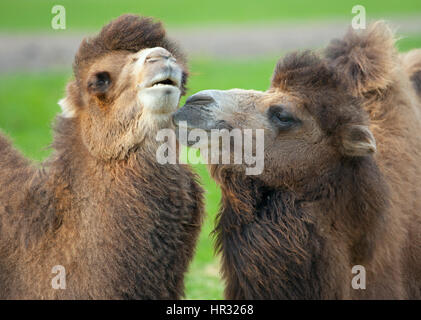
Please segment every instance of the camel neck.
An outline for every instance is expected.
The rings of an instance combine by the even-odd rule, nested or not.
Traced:
[[[336,298],[340,296],[329,296],[329,292],[321,292],[322,285],[319,277],[313,279],[314,274],[328,274],[330,268],[336,268],[331,262],[322,257],[329,256],[327,252],[336,249],[329,246],[325,239],[336,233],[341,234],[340,243],[334,244],[344,248],[342,265],[351,265],[364,264],[371,258],[376,245],[384,235],[384,227],[387,216],[387,188],[377,167],[369,158],[362,161],[345,162],[314,185],[295,193],[285,188],[272,188],[264,185],[261,181],[238,175],[227,176],[221,185],[222,191],[222,206],[215,231],[217,238],[217,250],[222,253],[223,272],[226,278],[235,279],[248,278],[251,273],[262,286],[258,288],[240,287],[248,285],[236,281],[226,289],[226,297],[232,299],[249,299],[257,296],[265,298],[289,299],[293,298],[304,299],[314,297]],[[260,292],[248,292],[252,289]],[[332,278],[332,286],[336,283]]]

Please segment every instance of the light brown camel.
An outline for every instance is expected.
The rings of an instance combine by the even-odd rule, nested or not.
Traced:
[[[186,60],[175,44],[167,39],[162,25],[151,20],[131,15],[124,15],[106,25],[98,35],[83,41],[76,55],[74,63],[74,79],[67,85],[67,96],[60,102],[64,112],[56,118],[53,155],[37,168],[15,150],[4,136],[0,137],[0,299],[178,299],[184,295],[184,275],[191,260],[201,224],[203,210],[202,191],[189,167],[181,165],[159,165],[154,154],[158,145],[155,139],[157,130],[171,126],[171,115],[177,108],[187,77]]]

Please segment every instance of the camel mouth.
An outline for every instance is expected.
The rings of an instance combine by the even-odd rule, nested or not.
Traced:
[[[178,128],[187,130],[200,129],[205,131],[210,132],[211,130],[216,128],[215,121],[211,118],[210,114],[208,114],[202,110],[185,105],[174,113],[172,117],[172,121],[174,125]]]
[[[150,114],[156,115],[162,118],[165,116],[169,118],[171,114],[177,110],[178,105],[181,93],[180,84],[181,86],[181,77],[172,76],[158,75],[144,85],[138,85],[141,89],[138,93],[138,98],[143,106],[143,110]]]
[[[154,72],[151,76],[147,77],[143,82],[138,84],[138,98],[143,107],[143,110],[150,114],[156,115],[161,118],[165,116],[168,117],[177,109],[181,93],[181,89],[182,73],[181,69],[170,66],[169,67],[159,68],[158,72]]]
[[[175,81],[172,80],[168,78],[169,79],[167,79],[153,83],[151,87],[166,85],[173,86],[177,86],[178,88],[178,86]]]
[[[213,129],[223,129],[220,125],[221,121],[215,119],[212,109],[216,107],[216,102],[210,97],[199,93],[192,96],[187,99],[185,105],[175,112],[172,118],[172,120],[175,126],[180,128],[189,130],[196,129],[200,129],[209,132]]]
[[[171,87],[175,88],[180,89],[181,85],[181,81],[180,81],[179,77],[171,75],[167,76],[163,75],[159,75],[155,77],[145,85],[143,86],[145,89],[150,88],[162,88],[167,87],[167,88]]]

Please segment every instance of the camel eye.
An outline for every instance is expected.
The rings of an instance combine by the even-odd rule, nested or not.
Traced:
[[[300,123],[300,122],[301,121],[294,117],[291,113],[287,111],[281,106],[275,105],[277,106],[271,106],[268,111],[268,116],[270,121],[277,126],[278,129],[282,130],[286,130]]]
[[[109,73],[107,72],[98,72],[92,77],[88,83],[88,88],[89,92],[96,94],[104,94],[108,89],[111,83],[111,78]]]

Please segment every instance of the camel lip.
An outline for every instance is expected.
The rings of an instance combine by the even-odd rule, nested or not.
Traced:
[[[172,121],[176,127],[191,130],[195,129],[199,129],[207,132],[211,132],[213,130],[232,130],[233,128],[227,121],[217,118],[214,113],[213,107],[213,100],[207,99],[197,99],[197,96],[194,101],[189,98],[186,102],[186,104],[175,112],[172,117]]]
[[[176,128],[183,129],[185,129],[189,131],[191,130],[198,129],[202,130],[208,133],[210,133],[214,130],[231,130],[234,128],[233,127],[229,125],[229,124],[222,120],[216,121],[209,121],[203,126],[192,125],[189,121],[185,120],[179,120],[175,119],[174,114],[172,116],[172,122]]]
[[[172,117],[172,121],[175,127],[182,129],[192,130],[195,129],[200,129],[200,128],[195,126],[191,126],[189,122],[185,120],[180,120],[180,121],[175,118],[175,113],[173,113]]]
[[[162,116],[166,115],[170,121],[172,115],[177,109],[180,97],[181,91],[178,87],[164,84],[159,84],[157,85],[139,90],[137,97],[138,100],[143,109],[142,113],[153,115]]]
[[[212,118],[208,110],[194,105],[185,105],[176,111],[172,116],[172,120],[175,126],[186,129],[190,130],[195,129],[199,129],[209,131],[212,129],[216,129],[215,122]]]
[[[169,72],[163,72],[159,74],[158,74],[148,81],[144,83],[139,83],[138,86],[141,89],[146,89],[158,87],[172,87],[180,89],[181,87],[181,78],[178,72],[172,70],[168,73]]]
[[[158,84],[151,87],[144,88],[142,91],[148,92],[153,93],[151,92],[156,92],[156,94],[161,95],[167,95],[175,93],[181,93],[181,89],[175,86],[162,84]],[[174,109],[173,112],[175,111]]]
[[[179,87],[179,86],[175,79],[167,78],[161,80],[155,81],[146,87],[148,88],[158,86],[172,86]]]
[[[215,101],[211,96],[203,95],[199,93],[196,94],[191,96],[186,100],[185,105],[186,106],[205,106],[210,105],[215,103]]]
[[[188,137],[190,136],[190,132],[193,130],[198,129],[205,131],[208,137],[210,136],[211,130],[207,130],[189,126],[186,122],[186,125],[181,124],[174,121],[174,117],[172,121],[172,122],[175,128],[176,138],[182,145],[189,147],[195,146],[198,141],[191,141]],[[184,130],[184,135],[183,133]]]

